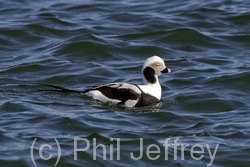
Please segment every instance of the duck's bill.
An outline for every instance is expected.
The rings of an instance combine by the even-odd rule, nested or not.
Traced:
[[[166,68],[162,71],[160,72],[164,73],[169,73],[173,72],[170,68]]]

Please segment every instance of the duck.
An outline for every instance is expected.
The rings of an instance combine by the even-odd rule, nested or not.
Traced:
[[[140,107],[152,105],[157,103],[161,101],[162,89],[158,77],[162,74],[167,73],[171,73],[172,71],[170,68],[166,67],[165,63],[161,57],[155,55],[148,58],[144,61],[142,68],[142,72],[143,84],[141,85],[127,83],[121,82],[110,83],[98,86],[89,87],[82,91],[68,89],[60,86],[51,85],[47,84],[43,84],[43,85],[55,88],[65,92],[74,92],[89,96],[97,100],[105,103],[109,103],[121,105],[127,107]]]

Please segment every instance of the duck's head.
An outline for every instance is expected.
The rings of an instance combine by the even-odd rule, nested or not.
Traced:
[[[158,82],[158,76],[162,74],[163,73],[171,73],[172,71],[171,69],[166,67],[165,62],[158,56],[152,56],[145,60],[144,65],[143,63],[142,71],[144,78],[144,83],[147,84],[153,84],[157,82]]]

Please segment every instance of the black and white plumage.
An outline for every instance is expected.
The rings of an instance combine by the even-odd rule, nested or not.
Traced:
[[[142,69],[143,79],[144,85],[139,85],[124,83],[112,83],[104,85],[89,88],[83,91],[76,91],[60,87],[59,86],[47,85],[64,91],[71,92],[75,92],[88,95],[92,97],[97,100],[104,102],[109,102],[111,103],[124,105],[126,107],[136,107],[147,106],[156,103],[160,101],[162,92],[158,77],[160,75],[163,73],[168,73],[172,72],[171,69],[166,67],[164,61],[158,56],[152,56],[147,59],[144,63]]]

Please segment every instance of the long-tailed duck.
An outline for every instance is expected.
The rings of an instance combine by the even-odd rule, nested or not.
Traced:
[[[142,68],[143,80],[144,84],[140,85],[124,83],[111,83],[99,86],[88,88],[83,91],[78,91],[65,88],[58,86],[44,84],[48,86],[64,91],[69,92],[74,92],[88,95],[100,101],[105,102],[111,102],[111,103],[124,105],[126,107],[138,107],[151,105],[156,103],[160,101],[162,92],[160,83],[157,77],[163,73],[169,73],[173,71],[166,67],[164,61],[158,56],[152,56],[147,59],[144,63]]]

